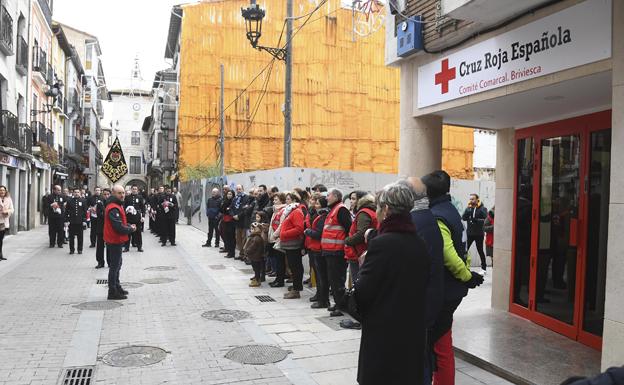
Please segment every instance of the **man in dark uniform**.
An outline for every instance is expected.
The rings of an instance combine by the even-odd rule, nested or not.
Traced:
[[[154,218],[155,225],[155,235],[160,238],[162,236],[163,222],[163,209],[160,203],[162,198],[165,193],[164,186],[159,186],[158,190],[153,199],[153,206],[155,210],[155,215],[154,213],[155,219]]]
[[[159,208],[161,212],[161,225],[159,226],[161,230],[161,243],[163,247],[165,246],[168,239],[173,247],[176,245],[175,239],[176,233],[176,223],[178,219],[179,211],[178,202],[176,197],[172,192],[171,188],[167,186],[166,191],[159,199]]]
[[[145,202],[143,198],[139,193],[138,186],[134,185],[131,188],[131,195],[126,196],[124,205],[126,212],[128,223],[136,225],[137,229],[130,235],[130,239],[126,245],[124,251],[125,252],[129,251],[130,244],[137,247],[139,252],[143,252],[142,245],[142,229],[145,211]]]
[[[52,193],[49,197],[47,203],[48,216],[49,236],[50,249],[54,247],[56,242],[60,249],[63,247],[64,237],[64,226],[66,197],[62,193],[61,187],[59,185],[55,185]]]
[[[91,218],[90,220],[91,224],[90,229],[90,248],[96,247],[96,238],[97,240],[96,227],[95,223],[97,220],[93,217],[94,212],[97,216],[96,209],[98,202],[102,200],[101,193],[101,189],[98,187],[96,187],[93,194],[87,198],[87,202],[91,214]]]
[[[66,215],[66,221],[69,225],[69,244],[70,250],[69,254],[74,254],[75,247],[74,238],[78,237],[78,254],[82,254],[83,244],[83,232],[86,227],[87,202],[82,198],[80,189],[74,187],[73,192],[73,197],[68,200],[65,211]]]
[[[123,187],[119,185],[115,185],[112,190],[113,194],[107,203],[104,218],[104,238],[108,251],[109,265],[108,284],[109,288],[107,300],[120,300],[127,299],[128,292],[124,290],[120,284],[119,276],[122,263],[122,248],[128,240],[128,235],[137,229],[135,225],[128,225],[123,204],[125,196],[125,191]]]
[[[96,269],[103,268],[104,266],[104,250],[105,248],[103,234],[105,209],[107,200],[110,198],[111,193],[110,189],[105,188],[102,192],[100,198],[97,202],[95,212],[95,217],[92,221],[92,228],[95,227],[96,235],[96,259],[97,263]],[[108,262],[108,256],[107,258],[107,264]],[[108,249],[107,252],[108,255]]]

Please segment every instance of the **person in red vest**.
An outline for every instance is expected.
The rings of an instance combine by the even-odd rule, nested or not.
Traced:
[[[108,249],[109,263],[108,286],[109,284],[108,300],[116,300],[127,299],[128,292],[123,289],[120,284],[119,277],[122,261],[122,249],[129,239],[128,235],[137,230],[135,224],[128,225],[125,211],[123,207],[125,196],[125,189],[120,185],[115,185],[112,190],[112,194],[106,206],[104,218],[104,240]]]
[[[329,284],[329,288],[324,287],[318,302],[327,302],[329,293],[327,289],[331,289],[336,305],[328,307],[331,316],[340,316],[344,314],[339,309],[344,306],[343,299],[345,291],[344,283],[346,279],[346,262],[344,258],[344,247],[345,241],[352,224],[351,214],[346,206],[342,202],[342,191],[333,188],[327,195],[327,199],[330,211],[325,220],[321,241],[322,255],[327,265],[326,272],[320,270],[319,275],[323,274],[327,274],[326,280]]]
[[[378,224],[377,221],[375,199],[371,194],[365,194],[356,201],[354,208],[356,214],[349,231],[349,235],[345,240],[345,258],[348,262],[352,283],[357,280],[359,272],[359,265],[358,258],[366,251],[367,247],[366,241],[364,235],[368,229],[376,229]]]

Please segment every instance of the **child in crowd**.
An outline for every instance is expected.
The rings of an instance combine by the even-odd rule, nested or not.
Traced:
[[[260,287],[263,279],[264,267],[265,241],[263,238],[263,227],[261,222],[254,222],[251,226],[251,232],[245,244],[244,248],[245,254],[251,262],[254,272],[254,276],[249,285],[251,287]]]

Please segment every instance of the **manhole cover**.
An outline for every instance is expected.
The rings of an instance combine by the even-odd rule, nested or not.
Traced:
[[[224,270],[226,267],[223,265],[219,264],[217,265],[209,265],[209,268],[215,270]]]
[[[245,311],[224,309],[217,310],[207,311],[202,314],[202,317],[208,319],[221,321],[226,322],[232,322],[238,320],[244,319],[250,317],[250,313]]]
[[[122,304],[118,302],[112,301],[95,301],[91,302],[86,302],[75,305],[72,307],[84,310],[110,310],[122,306]]]
[[[151,271],[168,271],[177,269],[177,267],[173,266],[154,266],[150,267],[144,269],[146,270]]]
[[[127,347],[116,349],[103,356],[102,361],[108,365],[118,367],[137,367],[150,365],[158,363],[166,358],[166,351],[158,347],[144,346],[130,346]]]
[[[233,361],[245,364],[259,365],[279,362],[285,359],[290,352],[271,345],[248,345],[235,348],[226,353],[225,357]]]
[[[170,283],[176,281],[177,281],[177,279],[164,277],[159,277],[157,278],[149,278],[141,280],[141,282],[148,284],[157,284]]]
[[[143,284],[142,283],[134,282],[122,282],[121,285],[124,288],[138,288],[143,286]]]

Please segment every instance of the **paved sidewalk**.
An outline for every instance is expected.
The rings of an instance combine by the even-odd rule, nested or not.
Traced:
[[[96,279],[106,279],[107,269],[95,270],[94,249],[86,248],[83,255],[68,255],[68,249],[47,249],[47,226],[6,238],[4,246],[5,256],[10,260],[0,262],[0,384],[57,384],[64,368],[93,364],[96,384],[324,384],[355,384],[360,331],[342,330],[331,325],[327,311],[310,309],[308,299],[312,292],[306,291],[302,300],[282,300],[285,289],[255,288],[248,288],[249,267],[239,262],[226,259],[213,248],[201,248],[206,234],[190,226],[178,225],[178,247],[161,247],[149,233],[144,233],[145,253],[125,253],[121,277],[130,292],[129,300],[119,301],[123,306],[110,310],[81,310],[72,306],[83,302],[105,300],[107,292],[106,285],[97,284]],[[102,362],[102,356],[114,349],[131,345],[157,346],[167,352],[165,359],[153,365],[138,367],[113,367]],[[252,344],[271,344],[293,352],[278,364],[242,365],[223,357],[231,348]],[[462,361],[458,361],[457,384],[505,384],[502,380]],[[201,317],[203,312],[218,309],[238,309],[250,312],[253,318],[236,322],[211,321]],[[173,282],[158,284],[140,282],[152,278],[171,278]],[[256,295],[271,295],[277,302],[259,302]],[[144,269],[155,266],[172,266],[174,270],[154,271]],[[132,288],[130,283],[139,283],[140,287]]]

